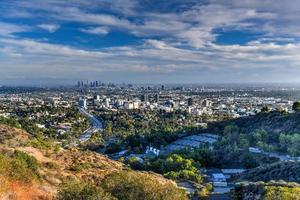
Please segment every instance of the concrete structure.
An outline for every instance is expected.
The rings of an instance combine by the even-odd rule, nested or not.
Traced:
[[[225,175],[226,179],[230,179],[231,177],[232,176],[238,174],[240,174],[246,171],[245,169],[221,169],[222,173]]]
[[[78,104],[80,108],[87,109],[87,100],[85,98],[81,98],[80,97],[79,102]]]
[[[214,186],[217,187],[226,187],[227,185],[227,183],[225,175],[222,173],[213,173],[212,176],[212,181]]]
[[[141,101],[145,103],[149,102],[148,94],[143,94],[141,97]]]
[[[197,148],[204,144],[208,144],[212,149],[213,142],[214,143],[218,140],[218,136],[213,134],[211,134],[205,133],[207,134],[193,135],[181,138],[170,144],[166,146],[162,149],[162,153],[170,153],[173,151],[182,149],[187,148]]]
[[[160,150],[150,146],[147,146],[145,154],[147,155],[145,156],[150,156],[150,157],[154,156],[155,157],[159,156],[160,152]]]
[[[155,97],[155,102],[158,103],[159,103],[160,99],[159,98],[159,94],[156,94]]]
[[[187,102],[188,107],[189,106],[193,106],[193,99],[191,98],[189,98]]]

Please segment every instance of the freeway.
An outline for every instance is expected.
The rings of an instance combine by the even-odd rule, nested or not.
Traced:
[[[91,114],[86,110],[82,108],[79,108],[79,110],[80,112],[88,117],[89,117],[90,120],[92,124],[92,126],[88,129],[80,136],[79,135],[78,141],[82,143],[87,141],[88,140],[89,140],[93,133],[94,133],[103,129],[103,122]]]

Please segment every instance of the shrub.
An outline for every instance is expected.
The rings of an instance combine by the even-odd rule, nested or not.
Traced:
[[[195,196],[200,200],[205,200],[209,199],[210,193],[211,193],[213,189],[212,185],[208,183],[209,184],[206,184],[203,188],[202,187],[200,191],[196,192]]]
[[[59,167],[56,163],[52,162],[47,162],[43,164],[43,166],[49,169],[59,169]]]
[[[48,139],[43,138],[43,136],[39,135],[36,136],[36,137],[30,140],[28,145],[34,147],[38,149],[45,150],[50,150],[53,146],[53,142]]]
[[[140,199],[147,200],[185,200],[187,199],[186,195],[184,191],[176,187],[171,183],[162,183],[155,179],[151,178],[148,176],[129,171],[120,171],[122,172],[113,173],[107,176],[103,181],[101,186],[102,186],[104,190],[110,193],[118,199],[121,200],[136,200]]]
[[[90,163],[76,163],[78,164],[74,164],[71,168],[70,170],[77,172],[79,172],[85,169],[88,169],[92,167]]]
[[[13,158],[10,162],[10,177],[14,179],[14,180],[23,181],[27,182],[35,178],[40,178],[40,176],[38,172],[38,164],[36,158],[25,153],[20,151],[15,151]]]
[[[20,124],[16,119],[12,118],[8,118],[0,116],[0,124],[4,124],[9,126],[17,128],[21,128],[21,125]]]
[[[33,157],[23,152],[18,151],[14,151],[16,152],[10,157],[5,155],[1,155],[0,158],[0,174],[3,175],[9,179],[16,180],[14,181],[28,182],[32,181],[34,179],[39,179],[40,177],[39,173],[38,172],[38,165],[37,160]]]
[[[90,183],[84,183],[74,180],[68,180],[61,185],[57,195],[57,200],[108,200],[116,200],[116,199],[112,197],[112,196],[104,191],[101,187],[97,187],[93,185]]]
[[[273,181],[266,183],[262,182],[243,184],[236,185],[233,191],[232,196],[234,200],[244,199],[248,197],[249,197],[249,195],[258,197],[255,199],[273,200],[277,199],[284,200],[288,200],[293,199],[298,200],[300,196],[300,188],[298,184],[296,184],[286,183],[282,181],[278,182]]]
[[[298,187],[293,188],[287,187],[270,186],[266,186],[265,189],[264,199],[267,200],[281,199],[280,200],[300,199],[300,188]]]
[[[128,159],[126,163],[133,169],[138,170],[144,170],[145,167],[143,163],[140,162],[137,158],[138,157],[132,157]]]

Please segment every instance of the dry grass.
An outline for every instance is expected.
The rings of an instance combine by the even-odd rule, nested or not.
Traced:
[[[13,154],[16,149],[36,158],[39,166],[38,171],[40,175],[40,180],[33,180],[28,183],[24,183],[12,180],[0,173],[0,179],[1,183],[0,192],[0,199],[20,200],[27,199],[42,199],[49,200],[55,197],[59,188],[60,183],[69,178],[74,177],[84,182],[89,181],[98,184],[108,175],[125,170],[126,168],[122,163],[111,160],[105,156],[94,152],[80,151],[76,149],[66,150],[62,150],[58,152],[51,150],[44,150],[26,146],[24,144],[30,140],[30,135],[22,130],[0,125],[0,154],[9,156]],[[161,176],[153,173],[136,172],[130,171],[138,176],[150,178],[157,181],[162,184],[176,184],[173,182],[165,179]],[[77,165],[79,170],[75,170]],[[83,167],[81,171],[79,168]]]

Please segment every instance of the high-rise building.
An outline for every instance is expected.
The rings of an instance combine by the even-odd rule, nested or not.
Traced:
[[[156,94],[155,97],[155,102],[158,103],[160,99],[159,98],[159,94]]]
[[[193,99],[191,98],[189,98],[187,102],[188,106],[193,106]]]
[[[202,102],[202,106],[204,107],[208,107],[211,106],[212,102],[206,99]]]
[[[111,102],[110,98],[106,98],[105,101],[105,107],[108,108],[110,107],[110,100]]]
[[[161,87],[161,90],[165,90],[165,86],[163,84]]]
[[[94,95],[94,100],[99,101],[100,101],[100,96],[98,95]]]
[[[80,108],[84,108],[85,110],[87,107],[87,100],[85,98],[81,97],[79,100],[79,103],[78,104]]]
[[[141,97],[141,101],[146,103],[149,102],[148,95],[149,94],[143,94]]]

